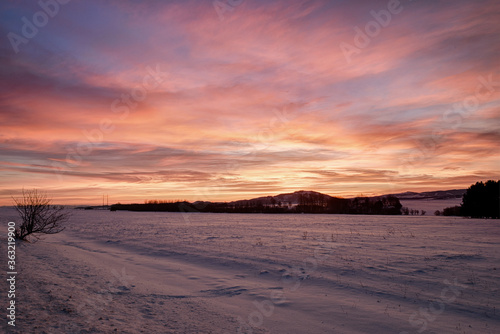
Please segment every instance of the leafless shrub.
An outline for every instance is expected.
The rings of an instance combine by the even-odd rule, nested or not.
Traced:
[[[39,234],[53,234],[58,233],[64,230],[63,224],[68,220],[69,214],[63,206],[51,205],[52,200],[48,198],[44,192],[40,192],[36,189],[26,191],[23,189],[22,194],[22,198],[12,198],[15,204],[15,208],[21,217],[22,223],[16,228],[15,235],[16,239],[23,240],[27,240],[30,236],[37,240]]]

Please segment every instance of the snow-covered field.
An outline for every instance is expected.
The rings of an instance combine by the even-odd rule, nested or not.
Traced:
[[[215,214],[147,213],[97,211],[75,211],[65,231],[33,244],[22,244],[17,247],[18,272],[16,329],[20,333],[383,333],[500,333],[500,221],[427,216],[392,216]],[[18,221],[11,209],[0,208],[3,226],[10,220]],[[5,236],[1,236],[2,250],[5,254]]]

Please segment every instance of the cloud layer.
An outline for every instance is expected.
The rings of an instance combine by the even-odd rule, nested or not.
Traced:
[[[45,25],[38,2],[5,2],[1,4],[0,85],[0,204],[8,205],[22,187],[47,189],[61,203],[99,203],[104,192],[114,201],[129,202],[153,198],[199,200],[231,200],[304,189],[315,190],[338,196],[467,187],[473,182],[499,177],[500,107],[500,4],[496,1],[276,1],[244,0],[237,6],[216,9],[210,1],[75,1],[55,6],[55,1],[45,0],[50,6]],[[40,25],[34,37],[26,38],[27,22]]]

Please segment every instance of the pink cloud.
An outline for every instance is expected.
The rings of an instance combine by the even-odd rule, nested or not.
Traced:
[[[402,11],[348,62],[339,47],[340,43],[354,43],[354,26],[362,27],[373,18],[369,11],[383,9],[387,2],[272,1],[246,1],[221,21],[210,2],[187,1],[174,3],[113,1],[106,4],[94,2],[75,2],[17,56],[3,46],[0,91],[0,142],[2,174],[10,177],[3,192],[23,185],[46,187],[61,195],[78,189],[73,201],[84,200],[86,185],[94,184],[97,192],[110,188],[116,196],[132,200],[142,188],[159,198],[165,191],[194,201],[207,188],[218,188],[213,200],[309,188],[335,194],[382,193],[390,182],[393,188],[423,189],[438,186],[466,186],[478,177],[495,177],[498,165],[499,93],[498,22],[499,4],[493,1],[445,3],[406,2]],[[142,85],[149,68],[159,66],[165,77],[161,84],[148,90],[144,100],[132,100],[127,114],[113,112],[112,104]],[[458,120],[443,116],[456,104],[475,94],[480,75],[495,82],[489,95],[484,88],[477,109]],[[68,166],[67,155],[83,145],[92,148],[78,166]],[[64,183],[55,183],[54,162],[64,165]],[[81,19],[81,13],[93,13],[93,24]],[[449,167],[460,165],[459,175],[451,174]],[[15,29],[6,20],[1,31]],[[102,121],[109,125],[109,131],[103,131]]]

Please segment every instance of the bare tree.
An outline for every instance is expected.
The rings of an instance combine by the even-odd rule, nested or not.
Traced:
[[[51,205],[51,199],[48,199],[46,194],[35,189],[26,191],[23,188],[21,200],[13,197],[15,208],[19,214],[23,222],[16,228],[15,235],[16,239],[23,240],[27,240],[28,236],[31,236],[38,240],[37,234],[53,234],[58,233],[64,230],[63,224],[68,220],[69,214],[63,206],[59,206]]]

